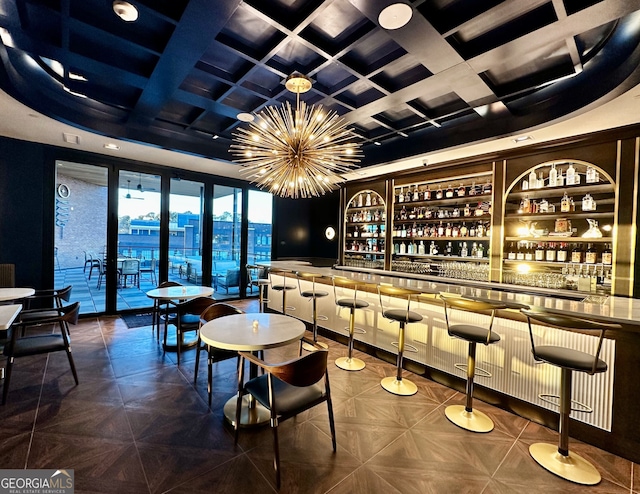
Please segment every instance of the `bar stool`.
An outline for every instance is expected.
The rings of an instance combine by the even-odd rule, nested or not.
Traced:
[[[332,280],[335,304],[341,308],[349,308],[350,312],[349,323],[348,356],[339,358],[335,360],[335,365],[344,370],[353,371],[357,371],[361,370],[366,366],[365,362],[352,356],[354,340],[355,326],[355,310],[365,308],[369,306],[369,302],[357,299],[357,294],[359,287],[367,284],[344,277],[334,276]],[[353,297],[348,297],[340,298],[338,294],[337,287],[344,289],[349,289],[353,290]],[[361,328],[360,332],[365,332]]]
[[[297,287],[291,284],[287,284],[286,272],[287,273],[292,271],[279,268],[270,268],[268,273],[270,284],[272,290],[282,292],[282,313],[286,315],[287,309],[291,310],[295,310],[295,307],[286,305],[286,294],[288,290],[293,290]],[[281,284],[274,284],[272,275],[282,276],[283,280]]]
[[[571,400],[573,371],[584,372],[590,375],[605,372],[608,364],[599,358],[605,332],[623,329],[619,324],[606,324],[576,317],[534,310],[520,310],[527,317],[533,356],[536,361],[544,362],[561,368],[561,377],[559,403],[560,410],[558,446],[547,443],[534,443],[529,448],[530,454],[538,464],[555,475],[575,483],[586,485],[594,485],[600,483],[601,477],[597,469],[589,462],[577,454],[569,452],[569,436],[568,429],[571,410],[589,413],[593,411],[588,405]],[[592,354],[573,349],[552,345],[536,345],[534,339],[532,321],[558,329],[591,333],[598,336],[596,351]],[[542,393],[539,398],[549,403],[556,404],[552,399],[559,397]],[[577,408],[572,408],[572,403],[576,404]]]
[[[259,294],[259,302],[260,312],[265,312],[266,305],[269,301],[265,294],[271,281],[267,278],[261,278],[260,275],[266,271],[266,268],[256,265],[247,264],[246,268],[248,275],[248,285],[251,291],[251,293],[254,286],[258,288]]]
[[[317,316],[317,299],[328,296],[328,292],[316,289],[315,284],[317,279],[324,278],[321,274],[297,271],[296,273],[300,295],[304,298],[310,299],[312,303],[313,341],[315,345],[324,348],[329,348],[326,344],[321,342],[317,342],[317,319],[322,319],[327,320],[327,316]],[[310,281],[312,284],[312,289],[303,291],[301,285],[301,280]],[[315,351],[314,346],[307,343],[302,343],[302,348],[308,351]]]
[[[381,380],[381,386],[390,393],[403,396],[409,396],[417,393],[417,386],[412,382],[402,377],[403,354],[407,346],[411,351],[418,352],[417,348],[405,344],[405,328],[406,324],[420,322],[423,318],[421,315],[410,310],[410,305],[412,297],[416,298],[422,293],[416,290],[381,284],[377,288],[383,317],[400,323],[399,332],[399,341],[391,344],[398,347],[397,364],[397,372],[396,377],[387,377]],[[402,308],[391,308],[385,310],[382,295],[397,297],[406,297],[407,303],[406,309]]]
[[[496,311],[507,307],[503,304],[486,300],[477,300],[452,296],[440,295],[444,305],[445,319],[449,335],[458,338],[465,340],[469,343],[467,364],[455,364],[456,368],[462,370],[466,369],[467,378],[466,387],[466,405],[449,405],[445,410],[446,417],[457,426],[473,432],[490,432],[494,427],[493,421],[484,413],[472,408],[473,396],[474,378],[477,370],[479,375],[483,377],[491,377],[490,373],[483,369],[476,369],[475,363],[476,347],[478,343],[488,345],[500,341],[500,335],[492,331],[492,327]],[[456,309],[476,313],[483,313],[490,312],[490,320],[487,328],[471,324],[450,324],[449,315],[447,309]]]

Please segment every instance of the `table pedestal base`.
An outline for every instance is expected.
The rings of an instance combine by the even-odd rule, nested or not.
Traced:
[[[270,419],[270,412],[265,408],[246,394],[242,400],[242,406],[240,418],[240,427],[253,427],[267,424]],[[231,425],[235,427],[237,403],[237,397],[235,396],[227,401],[224,406],[224,414],[226,419]]]

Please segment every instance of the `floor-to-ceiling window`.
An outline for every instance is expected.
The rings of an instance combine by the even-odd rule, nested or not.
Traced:
[[[105,311],[105,306],[104,261],[107,239],[107,218],[108,198],[107,191],[108,169],[104,167],[61,161],[56,161],[55,221],[54,272],[55,286],[61,288],[72,284],[71,302],[81,301],[80,313],[92,313]]]
[[[158,263],[160,243],[161,176],[124,170],[120,170],[118,177],[118,233],[117,256],[115,268],[117,272],[117,289],[118,293],[116,305],[118,311],[152,305],[152,301],[146,297],[145,291],[157,286]]]
[[[241,272],[240,268],[241,240],[242,200],[243,189],[225,186],[215,185],[213,201],[212,275],[212,283],[216,293],[216,298],[224,298],[228,296],[238,297]]]
[[[202,285],[203,237],[204,183],[172,177],[171,182],[171,192],[169,206],[169,246],[168,269],[170,276],[177,276],[182,284]]]
[[[248,220],[247,262],[251,264],[261,261],[267,261],[271,259],[272,241],[272,210],[273,198],[272,194],[253,190],[248,191],[248,213],[247,211]]]

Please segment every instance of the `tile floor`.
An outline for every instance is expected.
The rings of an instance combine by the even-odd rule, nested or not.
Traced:
[[[206,365],[202,365],[195,388],[193,384],[195,351],[186,352],[178,369],[173,353],[164,354],[148,327],[129,329],[119,317],[83,318],[72,330],[73,351],[81,383],[75,387],[64,353],[20,359],[15,365],[8,405],[0,408],[0,468],[74,468],[77,493],[215,493],[276,492],[272,463],[272,436],[268,428],[241,431],[239,445],[234,447],[232,431],[223,421],[222,406],[235,392],[235,359],[215,365],[213,408],[207,408]],[[528,455],[528,444],[541,440],[556,441],[556,433],[517,416],[477,401],[477,407],[492,416],[497,428],[489,434],[472,434],[451,424],[444,416],[445,405],[464,402],[463,395],[433,382],[412,375],[420,391],[410,398],[391,395],[379,387],[380,378],[395,373],[392,365],[360,353],[368,366],[360,372],[345,372],[329,364],[339,449],[333,454],[324,404],[280,425],[282,464],[282,493],[484,493],[640,493],[640,466],[590,446],[572,441],[572,448],[598,465],[604,480],[596,487],[583,487],[566,482],[540,468]],[[267,352],[268,361],[296,355],[297,345]],[[345,346],[329,341],[331,361],[345,354]],[[237,303],[246,311],[256,310],[256,301]]]

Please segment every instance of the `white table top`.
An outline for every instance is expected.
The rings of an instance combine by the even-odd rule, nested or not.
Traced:
[[[290,316],[280,314],[260,313],[248,313],[244,314],[237,314],[221,317],[208,322],[201,327],[200,334],[202,341],[217,348],[236,351],[254,351],[278,347],[300,340],[304,334],[306,328],[303,322]],[[257,327],[253,326],[257,320]]]
[[[12,305],[0,305],[0,330],[5,330],[9,328],[22,309],[22,304],[14,304]]]
[[[147,296],[154,299],[169,300],[187,300],[202,297],[207,297],[212,295],[214,291],[213,287],[199,286],[175,286],[173,287],[157,288],[146,292]]]
[[[16,300],[28,297],[34,294],[35,290],[32,288],[0,288],[0,301]]]

